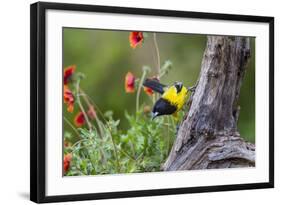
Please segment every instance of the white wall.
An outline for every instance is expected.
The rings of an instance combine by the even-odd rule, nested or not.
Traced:
[[[2,1],[0,9],[0,30],[0,120],[0,204],[32,204],[28,201],[29,185],[29,4],[35,1],[12,0],[10,1]],[[253,1],[239,0],[230,1],[220,0],[186,0],[182,1],[178,0],[169,1],[135,0],[120,0],[116,1],[112,0],[95,0],[97,1],[84,0],[83,3],[88,4],[97,4],[117,6],[142,7],[164,9],[209,12],[241,14],[254,15],[264,15],[275,16],[275,51],[276,55],[275,66],[275,76],[276,81],[275,88],[275,104],[277,105],[275,111],[276,132],[275,137],[276,188],[275,189],[225,192],[168,196],[136,198],[81,202],[73,202],[69,204],[109,204],[113,203],[118,204],[157,204],[159,203],[170,204],[182,203],[187,204],[229,204],[243,204],[247,203],[252,204],[267,204],[270,200],[275,201],[280,200],[279,193],[281,190],[280,184],[281,180],[280,173],[281,169],[280,160],[281,153],[280,148],[280,131],[281,115],[280,111],[281,97],[280,86],[281,84],[280,58],[276,58],[280,55],[281,15],[278,5],[278,1],[264,1],[257,0]],[[62,1],[60,2],[78,3],[82,1],[72,0]]]

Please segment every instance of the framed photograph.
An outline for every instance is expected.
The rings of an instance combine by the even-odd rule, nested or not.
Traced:
[[[36,203],[176,194],[267,188],[274,188],[274,21],[272,17],[222,14],[88,5],[39,2],[31,5],[31,142],[30,199]]]

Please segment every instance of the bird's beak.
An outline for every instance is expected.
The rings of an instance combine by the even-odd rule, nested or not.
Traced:
[[[152,120],[153,120],[157,117],[159,113],[157,112],[153,113],[152,114]]]

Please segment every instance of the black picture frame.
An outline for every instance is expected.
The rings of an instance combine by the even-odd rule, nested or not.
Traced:
[[[210,13],[163,10],[136,8],[115,7],[91,5],[56,3],[39,2],[31,5],[30,10],[30,77],[30,133],[30,199],[36,203],[71,201],[131,197],[193,193],[206,192],[238,190],[268,188],[274,188],[274,18],[261,16],[237,15]],[[136,15],[142,15],[159,16],[201,19],[228,20],[254,22],[261,22],[269,24],[269,56],[270,60],[269,65],[269,135],[269,182],[232,185],[209,186],[186,188],[178,188],[151,190],[129,191],[119,192],[97,193],[51,196],[46,196],[46,183],[45,179],[46,175],[45,159],[46,143],[45,145],[46,135],[45,119],[46,115],[46,85],[45,76],[46,70],[45,65],[46,9],[74,11],[98,12],[105,13],[118,13]]]

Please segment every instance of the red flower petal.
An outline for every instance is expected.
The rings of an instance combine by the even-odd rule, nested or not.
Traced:
[[[147,95],[152,96],[154,92],[153,91],[151,88],[145,87],[144,86],[144,91],[145,91]]]
[[[130,72],[128,72],[125,77],[125,91],[128,93],[133,93],[135,90],[135,79],[134,75]]]
[[[74,106],[74,96],[70,89],[69,89],[67,85],[64,85],[64,103],[66,103],[67,107],[67,111],[69,112],[73,112]]]
[[[64,155],[64,172],[65,174],[68,170],[70,166],[71,158],[72,160],[72,156],[69,152],[68,154]]]
[[[64,147],[68,147],[72,144],[71,143],[65,140],[64,141]]]
[[[66,85],[70,80],[70,79],[74,72],[76,68],[76,65],[72,65],[67,67],[64,69],[64,85]]]
[[[83,113],[81,111],[77,113],[74,119],[74,123],[77,127],[81,127],[85,122],[85,118]]]
[[[130,45],[132,48],[136,48],[136,46],[141,44],[143,40],[144,39],[143,34],[142,32],[130,32],[130,33],[129,37]]]
[[[150,96],[153,95],[154,91],[150,88],[144,86],[144,90],[146,93],[146,94]],[[154,77],[148,79],[150,79],[155,80],[159,82],[159,81],[158,77],[154,76]]]

